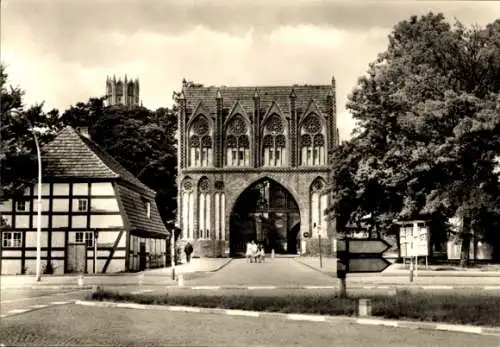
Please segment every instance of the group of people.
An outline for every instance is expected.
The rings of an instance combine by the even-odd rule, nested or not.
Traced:
[[[258,262],[260,263],[265,261],[265,253],[264,248],[262,244],[257,244],[255,241],[251,240],[253,241],[247,243],[246,246],[246,255],[247,259],[250,263],[254,262]]]

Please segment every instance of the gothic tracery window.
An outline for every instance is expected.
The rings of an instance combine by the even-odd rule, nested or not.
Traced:
[[[300,130],[300,146],[301,150],[300,154],[301,160],[301,165],[306,166],[325,165],[326,163],[325,138],[324,129],[318,116],[314,114],[310,114],[302,124]]]
[[[210,133],[210,128],[208,122],[205,117],[199,116],[191,125],[189,133],[189,159],[188,157],[189,166],[194,167],[206,167],[212,165],[212,139]]]
[[[263,133],[263,140],[262,145],[264,161],[264,166],[285,166],[287,162],[286,140],[285,133],[285,127],[281,118],[278,115],[274,114],[269,117],[264,126]]]
[[[225,145],[226,151],[225,162],[227,166],[249,166],[250,162],[250,153],[249,132],[247,124],[241,116],[238,115],[233,117],[227,126]]]

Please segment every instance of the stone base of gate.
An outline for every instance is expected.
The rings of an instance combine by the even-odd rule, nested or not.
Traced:
[[[192,242],[194,250],[193,257],[206,258],[206,257],[211,258],[229,257],[229,242],[222,240],[193,240]]]
[[[320,243],[319,238],[309,238],[311,239],[306,239],[306,252],[301,254],[303,256],[319,256],[320,254]],[[321,241],[321,252],[323,256],[333,256],[332,247],[332,243],[330,239],[326,238],[322,238]]]

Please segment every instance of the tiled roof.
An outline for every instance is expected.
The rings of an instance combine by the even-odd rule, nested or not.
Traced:
[[[288,86],[256,86],[234,87],[217,86],[203,87],[187,87],[183,88],[184,95],[186,99],[187,114],[190,114],[195,111],[201,101],[212,113],[216,113],[216,100],[218,91],[223,99],[223,108],[230,111],[238,100],[245,111],[249,115],[253,114],[254,106],[253,98],[257,92],[260,98],[261,112],[264,113],[269,109],[273,101],[277,103],[281,110],[285,115],[289,114],[290,96],[293,90],[296,96],[296,102],[297,114],[300,116],[307,108],[312,99],[316,102],[322,112],[328,113],[327,99],[328,93],[334,93],[333,85],[292,85]]]
[[[141,235],[146,236],[145,234],[166,237],[169,235],[161,218],[154,198],[149,200],[151,208],[151,218],[147,217],[146,205],[140,193],[122,185],[118,184],[117,187],[117,193],[121,200],[132,232],[135,232]]]
[[[52,142],[48,143],[43,149],[42,159],[44,164],[43,170],[44,176],[55,178],[72,178],[121,179],[151,194],[156,193],[145,185],[94,142],[76,132],[73,128],[68,126],[61,131]]]

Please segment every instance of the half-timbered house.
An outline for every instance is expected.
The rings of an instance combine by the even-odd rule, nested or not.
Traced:
[[[142,270],[148,267],[164,267],[168,249],[167,244],[169,235],[160,217],[155,201],[155,192],[147,187],[90,139],[85,129],[76,130],[66,126],[56,138],[42,149],[43,175],[42,182],[41,253],[42,265],[46,270],[49,263],[56,274],[76,272],[101,273]],[[37,184],[27,188],[22,199],[4,201],[0,207],[3,223],[1,231],[0,266],[2,274],[28,274],[36,272],[37,226]]]

